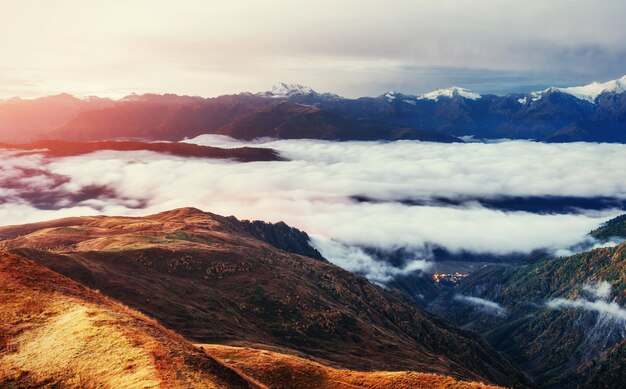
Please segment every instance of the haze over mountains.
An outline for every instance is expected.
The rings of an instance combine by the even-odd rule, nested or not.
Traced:
[[[78,99],[66,94],[31,100],[10,99],[0,102],[0,126],[7,129],[0,136],[2,142],[22,143],[40,139],[56,139],[78,141],[89,141],[122,138],[139,138],[149,140],[179,140],[205,134],[220,134],[242,139],[269,137],[285,139],[372,140],[412,139],[441,142],[457,142],[459,137],[473,137],[479,139],[533,139],[551,142],[589,141],[596,142],[626,142],[626,100],[624,92],[625,76],[616,80],[577,87],[553,87],[540,91],[502,96],[480,94],[458,87],[437,90],[421,95],[406,95],[392,91],[377,97],[347,99],[328,93],[318,93],[309,87],[299,85],[277,84],[270,91],[253,94],[247,93],[209,98],[169,95],[131,95],[117,101],[96,98]]]

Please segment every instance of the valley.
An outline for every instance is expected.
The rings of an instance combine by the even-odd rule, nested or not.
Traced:
[[[0,389],[601,389],[626,389],[626,54],[625,1],[514,0],[452,0],[182,1],[0,1],[0,361]]]

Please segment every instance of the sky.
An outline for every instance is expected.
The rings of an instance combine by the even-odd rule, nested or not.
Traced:
[[[92,95],[119,97],[132,93],[171,93],[208,96],[268,89],[278,81],[308,85],[321,92],[330,91],[348,97],[379,95],[390,90],[414,94],[455,85],[486,93],[500,94],[541,89],[551,85],[568,86],[618,78],[626,74],[626,31],[623,26],[626,4],[623,0],[525,0],[399,0],[287,1],[277,0],[251,1],[180,0],[175,2],[159,0],[48,0],[0,0],[0,99],[14,96],[31,97],[66,92],[81,96]]]

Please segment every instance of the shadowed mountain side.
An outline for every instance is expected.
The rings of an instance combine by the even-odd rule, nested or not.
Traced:
[[[167,327],[198,343],[218,343],[238,345],[268,345],[293,350],[337,367],[359,370],[407,370],[436,373],[473,381],[485,381],[506,385],[525,385],[529,382],[509,363],[472,333],[462,331],[427,313],[411,302],[409,297],[384,290],[362,278],[323,261],[286,252],[254,237],[235,220],[192,209],[180,209],[140,218],[100,217],[73,218],[38,224],[0,228],[0,248],[19,253],[151,316]]]
[[[65,387],[74,388],[97,387],[154,388],[158,387],[217,388],[253,388],[258,387],[239,374],[210,357],[179,336],[144,316],[128,308],[22,257],[0,252],[0,387]]]
[[[624,363],[626,360],[626,340],[624,340],[618,346],[608,349],[599,356],[585,363],[563,381],[563,385],[572,386],[577,385],[588,388],[609,388],[615,385],[626,382],[626,371]]]
[[[119,151],[149,151],[168,154],[183,157],[210,158],[235,159],[241,162],[264,161],[278,161],[283,160],[276,151],[265,148],[256,148],[246,147],[229,149],[184,143],[169,143],[163,142],[151,143],[135,141],[106,141],[84,142],[74,142],[54,140],[47,140],[24,144],[0,144],[0,149],[19,150],[38,152],[42,152],[51,157],[60,157],[77,156],[104,150]]]
[[[325,260],[321,253],[316,249],[311,246],[309,235],[305,232],[289,226],[283,222],[279,222],[274,224],[256,220],[252,221],[244,220],[240,221],[234,217],[229,217],[229,222],[239,226],[249,234],[256,238],[284,251],[309,257],[321,260]]]
[[[567,257],[539,261],[515,268],[490,267],[472,274],[453,290],[441,296],[431,304],[430,309],[460,325],[480,332],[497,348],[505,353],[540,384],[549,387],[593,387],[620,388],[624,380],[607,381],[608,377],[618,377],[626,362],[623,343],[626,338],[626,311],[623,307],[626,300],[626,242],[614,247],[599,248]],[[610,221],[591,234],[597,238],[623,236],[625,232],[622,216]],[[600,386],[587,386],[585,382],[603,382]],[[603,378],[604,371],[611,373]]]
[[[282,99],[277,100],[242,94],[206,99],[167,95],[145,95],[129,101],[122,101],[113,106],[100,110],[85,112],[64,124],[41,135],[45,138],[78,141],[88,141],[134,137],[151,140],[180,140],[204,134],[221,134],[240,139],[251,139],[261,137],[271,137],[283,139],[374,140],[413,139],[448,143],[461,141],[457,138],[438,132],[422,130],[408,125],[399,125],[392,122],[358,118],[348,118],[312,106],[299,104]]]
[[[336,114],[328,112],[316,107],[300,105],[285,101],[270,106],[262,110],[248,114],[219,129],[216,133],[239,139],[249,139],[268,137],[283,139],[316,139],[345,141],[350,140],[387,140],[408,139],[446,143],[463,142],[459,139],[439,132],[422,130],[408,125],[399,125],[383,121],[359,118],[346,118]]]

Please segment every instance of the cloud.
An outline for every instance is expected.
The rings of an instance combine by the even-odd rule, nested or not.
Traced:
[[[582,298],[571,300],[560,298],[547,301],[547,306],[553,309],[572,308],[576,308],[599,313],[601,316],[607,316],[620,321],[626,321],[626,310],[624,309],[615,302],[608,302],[601,300],[590,301]]]
[[[609,302],[608,300],[611,294],[612,286],[608,281],[601,281],[584,285],[580,288],[594,299],[593,301],[584,298],[570,299],[558,298],[550,300],[545,304],[550,308],[554,309],[575,308],[599,313],[599,319],[611,318],[615,320],[626,322],[626,310],[615,302]]]
[[[587,236],[582,240],[571,247],[558,249],[553,251],[553,255],[557,257],[566,257],[574,255],[583,252],[593,250],[600,248],[613,247],[617,246],[623,242],[622,240],[606,241],[599,241],[591,236]]]
[[[611,292],[612,286],[609,282],[605,281],[583,285],[582,289],[587,292],[591,294],[594,298],[606,300],[610,296]]]
[[[401,267],[396,267],[387,262],[379,260],[368,254],[362,248],[344,244],[325,237],[312,235],[311,242],[321,253],[324,257],[329,259],[334,264],[352,272],[363,275],[373,282],[380,284],[384,284],[394,279],[395,277],[428,270],[432,263],[424,259],[414,259],[407,262]]]
[[[488,314],[502,317],[507,315],[507,310],[503,307],[497,303],[492,301],[476,297],[470,296],[460,295],[458,294],[454,296],[455,301],[456,300],[476,307],[480,310]]]
[[[448,198],[518,196],[610,196],[626,199],[626,145],[600,144],[544,144],[518,141],[493,144],[441,144],[410,141],[388,142],[329,142],[309,140],[279,141],[264,140],[254,144],[278,149],[290,161],[242,163],[223,160],[173,157],[149,152],[123,152],[105,151],[76,157],[47,158],[37,155],[2,154],[3,164],[0,170],[0,224],[19,224],[82,214],[143,215],[180,207],[191,206],[220,214],[273,222],[284,221],[317,237],[313,243],[332,261],[381,283],[396,275],[424,269],[433,245],[443,247],[454,253],[462,252],[504,254],[515,252],[526,253],[539,248],[557,249],[570,247],[583,240],[586,233],[617,214],[621,210],[581,211],[568,214],[542,214],[486,208],[475,202],[463,202],[455,206],[413,205],[399,201],[407,199],[427,200],[443,196]],[[361,248],[372,248],[384,253],[402,249],[416,260],[390,266]],[[223,137],[203,136],[191,142],[231,147],[247,144]],[[353,199],[357,194],[377,198],[380,202],[359,202]]]

